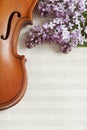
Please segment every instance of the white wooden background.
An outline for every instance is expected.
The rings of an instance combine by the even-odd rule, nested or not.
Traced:
[[[73,50],[70,54],[66,55],[59,53],[58,49],[58,45],[54,44],[46,44],[38,46],[32,49],[28,49],[25,47],[24,40],[26,34],[26,30],[28,30],[29,26],[26,26],[22,31],[20,35],[18,47],[18,50],[19,54],[23,54],[26,56],[27,60],[26,67],[27,65],[27,70],[29,78],[29,81],[26,93],[22,100],[15,106],[9,109],[4,111],[0,111],[0,130],[78,130],[86,130],[87,128],[87,48],[77,48]],[[36,17],[34,17],[34,25],[38,23],[39,19]]]

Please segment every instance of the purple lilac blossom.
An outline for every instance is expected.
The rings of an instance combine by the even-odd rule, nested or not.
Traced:
[[[80,44],[84,44],[85,40],[87,40],[85,37],[85,34],[87,34],[87,27],[85,27],[86,18],[82,15],[82,13],[87,11],[86,7],[87,5],[87,0],[41,0],[38,5],[38,11],[41,16],[41,17],[45,17],[49,15],[53,15],[55,17],[52,19],[48,21],[50,22],[40,25],[36,26],[30,29],[30,30],[27,36],[26,41],[26,45],[29,49],[30,48],[42,43],[42,45],[45,41],[57,43],[60,47],[61,52],[65,53],[69,53],[72,49],[72,48],[77,46]],[[82,35],[82,30],[84,33],[84,35]],[[81,25],[82,23],[82,27]]]

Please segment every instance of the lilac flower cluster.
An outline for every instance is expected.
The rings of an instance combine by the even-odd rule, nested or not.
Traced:
[[[65,17],[68,13],[69,17],[71,14],[71,16],[75,14],[75,12],[76,12],[80,13],[85,11],[86,9],[86,4],[87,0],[40,0],[38,7],[38,10],[41,16],[45,16],[52,15],[52,14],[56,16],[57,17]]]
[[[85,44],[83,43],[87,41],[87,8],[86,10],[87,4],[87,0],[41,0],[38,5],[38,11],[40,15],[44,17],[45,16],[52,15],[55,17],[52,19],[47,23],[43,23],[43,25],[39,25],[32,28],[30,30],[26,39],[26,46],[29,48],[33,47],[37,45],[45,42],[46,41],[53,42],[59,44],[61,52],[65,53],[69,53],[73,47],[75,47],[79,45],[80,44]]]

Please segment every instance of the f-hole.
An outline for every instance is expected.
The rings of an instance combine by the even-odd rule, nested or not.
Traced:
[[[4,40],[8,39],[10,33],[11,25],[12,20],[15,14],[17,14],[17,18],[18,16],[20,19],[21,15],[18,11],[13,11],[15,12],[12,12],[9,18],[7,26],[6,36],[2,35],[1,34],[1,39]]]

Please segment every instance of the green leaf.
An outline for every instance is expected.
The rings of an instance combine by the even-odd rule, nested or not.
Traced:
[[[82,14],[86,19],[87,17],[87,11],[85,12],[83,12]]]
[[[82,45],[78,45],[78,47],[87,47],[87,42],[86,42]]]

